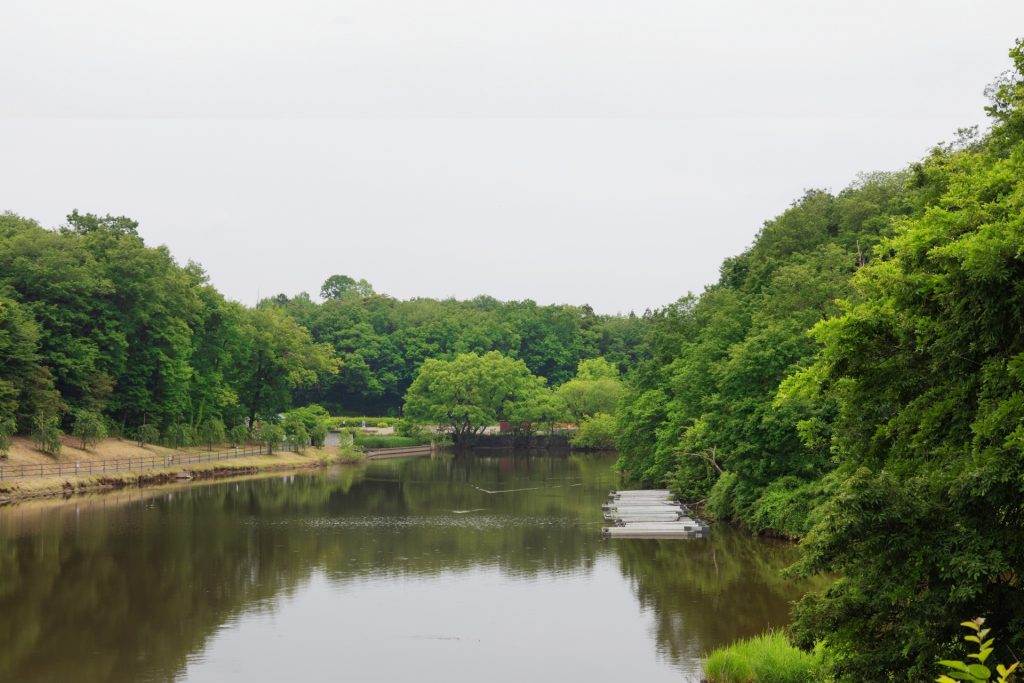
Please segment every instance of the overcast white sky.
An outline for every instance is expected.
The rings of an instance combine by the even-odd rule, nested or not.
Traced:
[[[133,216],[149,244],[167,244],[180,261],[197,260],[226,295],[252,304],[258,294],[316,292],[333,272],[364,278],[392,296],[470,297],[484,292],[501,298],[592,304],[599,312],[638,311],[666,304],[715,280],[720,260],[747,247],[762,224],[810,187],[843,188],[861,171],[899,169],[963,126],[984,122],[984,86],[1009,65],[1007,50],[1024,30],[1024,1],[926,1],[447,0],[2,0],[0,12],[0,207],[56,227],[72,209]]]

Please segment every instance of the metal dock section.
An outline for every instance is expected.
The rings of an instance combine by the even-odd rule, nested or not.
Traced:
[[[602,536],[608,538],[702,538],[708,534],[709,528],[701,521],[691,517],[689,509],[674,499],[669,490],[640,490],[636,491],[614,491],[609,494],[608,502],[602,506],[604,519],[613,525],[602,529]]]

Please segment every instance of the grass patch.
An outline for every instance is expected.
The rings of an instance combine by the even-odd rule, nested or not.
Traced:
[[[793,646],[781,631],[771,631],[754,638],[737,642],[727,647],[717,649],[710,654],[704,668],[709,683],[817,683],[823,679],[823,656],[820,647],[810,654]]]
[[[387,448],[408,447],[424,445],[429,445],[431,441],[430,437],[379,436],[358,434],[354,436],[354,445],[366,448]]]

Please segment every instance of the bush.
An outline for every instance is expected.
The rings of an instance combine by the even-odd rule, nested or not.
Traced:
[[[247,427],[242,424],[236,424],[227,430],[227,434],[226,435],[229,442],[236,447],[244,445],[248,441],[249,435]]]
[[[576,434],[570,440],[571,445],[575,448],[602,450],[614,450],[616,443],[617,422],[614,416],[606,413],[598,413],[583,419]]]
[[[195,431],[190,425],[181,423],[175,423],[168,427],[165,434],[165,442],[168,447],[177,449],[187,447],[193,445],[196,441],[196,435]]]
[[[769,484],[751,506],[748,517],[744,521],[755,533],[771,530],[780,532],[792,538],[802,537],[808,532],[813,522],[813,513],[823,498],[823,487],[821,481],[807,482],[794,477],[785,477]]]
[[[823,680],[824,661],[823,650],[820,646],[810,653],[801,650],[792,645],[781,631],[771,631],[765,634],[712,651],[703,667],[709,683],[818,683]]]
[[[147,423],[138,427],[135,432],[135,439],[139,446],[143,447],[147,444],[153,444],[160,440],[160,434],[159,430],[155,425]]]
[[[61,438],[63,434],[60,428],[59,417],[44,413],[37,413],[32,421],[32,436],[35,446],[40,450],[55,456],[60,453],[62,446]]]
[[[366,448],[386,448],[409,447],[429,444],[431,440],[429,437],[378,436],[358,434],[354,436],[354,445]]]
[[[398,436],[415,438],[420,439],[430,439],[432,435],[431,431],[427,426],[404,419],[395,422],[395,432]]]
[[[712,487],[708,496],[707,509],[715,518],[723,520],[733,518],[736,512],[734,499],[737,480],[737,475],[733,472],[723,472]]]

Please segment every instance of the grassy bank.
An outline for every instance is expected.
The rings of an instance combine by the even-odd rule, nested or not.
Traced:
[[[818,683],[823,680],[823,669],[822,654],[820,650],[811,653],[805,652],[793,646],[781,631],[772,631],[713,651],[708,658],[704,668],[708,683]]]
[[[214,461],[172,465],[167,467],[120,471],[111,473],[73,476],[61,476],[0,480],[0,501],[42,496],[63,495],[94,490],[153,485],[185,480],[216,478],[252,474],[267,471],[312,468],[335,464],[357,463],[365,460],[363,455],[357,448],[327,447],[322,449],[308,448],[303,453],[277,452],[271,455],[257,455]],[[114,439],[109,439],[86,451],[74,448],[65,448],[60,457],[61,461],[81,461],[128,458],[173,452],[168,449],[150,446],[145,448]],[[39,462],[42,457],[53,463],[53,458],[25,448],[23,444],[17,444],[5,464],[19,465]]]

